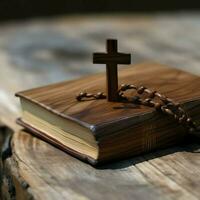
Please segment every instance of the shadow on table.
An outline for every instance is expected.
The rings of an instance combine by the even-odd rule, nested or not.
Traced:
[[[97,166],[97,169],[101,170],[110,169],[114,170],[117,169],[121,169],[129,167],[133,165],[139,164],[139,163],[147,161],[164,156],[172,154],[179,152],[183,152],[198,153],[200,154],[200,138],[198,138],[194,136],[190,136],[185,143],[180,145],[165,149],[161,150],[157,150],[150,153],[144,154],[143,155],[128,159],[120,161],[111,162],[106,164],[103,164],[99,166]]]

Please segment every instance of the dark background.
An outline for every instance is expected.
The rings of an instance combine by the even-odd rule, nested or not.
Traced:
[[[20,18],[26,18],[43,16],[66,14],[95,13],[118,12],[116,13],[123,12],[146,12],[169,11],[176,11],[195,10],[193,11],[199,10],[200,7],[198,1],[186,1],[182,0],[182,1],[177,0],[171,1],[161,0],[157,1],[145,0],[125,0],[121,1],[117,0],[0,0],[0,20],[4,20]]]

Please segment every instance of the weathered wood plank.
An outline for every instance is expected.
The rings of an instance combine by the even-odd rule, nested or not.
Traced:
[[[152,60],[177,67],[200,75],[199,37],[200,31],[200,15],[181,14],[177,15],[131,16],[71,17],[58,19],[29,21],[2,25],[0,30],[0,118],[2,122],[16,131],[12,140],[12,154],[2,162],[1,172],[9,178],[0,185],[4,192],[4,198],[23,199],[64,199],[68,198],[73,199],[170,199],[199,199],[199,154],[200,144],[191,144],[166,150],[104,166],[99,169],[95,169],[81,162],[48,144],[24,132],[19,133],[14,121],[20,111],[18,101],[14,97],[14,92],[67,79],[72,79],[87,74],[104,71],[104,67],[93,66],[91,56],[93,51],[103,51],[105,39],[111,37],[118,38],[120,42],[120,50],[124,52],[133,52],[133,62],[139,62],[147,60]],[[192,153],[193,149],[198,153]]]
[[[115,170],[107,169],[108,170],[99,169],[95,169],[89,165],[86,164],[71,157],[63,152],[26,133],[22,132],[14,134],[13,142],[15,141],[12,148],[20,178],[21,177],[28,182],[32,194],[39,199],[47,198],[49,199],[62,198],[66,197],[67,194],[72,195],[72,199],[95,199],[124,199],[122,198],[131,199],[144,199],[148,197],[150,199],[155,199],[159,193],[149,184],[145,180],[142,175],[138,170],[134,169],[134,176],[130,176],[125,170],[119,168]],[[44,183],[48,180],[49,183]]]

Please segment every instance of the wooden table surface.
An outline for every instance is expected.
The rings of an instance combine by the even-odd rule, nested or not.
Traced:
[[[1,157],[0,174],[1,194],[4,199],[67,199],[73,200],[100,199],[169,199],[200,199],[200,144],[198,139],[193,138],[185,144],[122,161],[104,165],[96,169],[70,156],[65,153],[27,133],[19,131],[19,127],[15,123],[16,117],[20,116],[20,109],[18,100],[14,97],[14,93],[18,91],[64,80],[68,80],[93,73],[105,71],[105,66],[92,64],[92,52],[97,51],[104,51],[106,38],[117,38],[119,42],[119,50],[132,54],[132,64],[151,60],[185,70],[200,75],[200,14],[179,14],[132,15],[96,16],[78,16],[47,19],[41,19],[0,24],[0,121],[1,131],[0,135]]]

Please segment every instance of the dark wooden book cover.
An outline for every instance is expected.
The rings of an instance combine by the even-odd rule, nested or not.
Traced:
[[[73,121],[89,129],[95,137],[99,147],[99,156],[97,160],[88,157],[80,154],[56,141],[27,124],[23,122],[23,119],[18,120],[18,123],[49,142],[78,157],[88,161],[93,164],[103,161],[128,157],[133,155],[137,155],[141,153],[150,151],[154,149],[161,148],[176,144],[184,139],[186,135],[184,128],[171,118],[158,112],[153,108],[144,106],[118,102],[109,102],[106,100],[93,100],[78,102],[75,97],[79,92],[83,90],[94,93],[100,91],[106,91],[105,85],[106,81],[105,74],[100,74],[89,76],[76,80],[59,83],[17,93],[18,97],[24,98],[63,118]],[[200,84],[200,79],[198,76],[172,68],[153,63],[145,63],[132,66],[119,70],[119,84],[126,83],[145,86],[153,90],[156,90],[168,97],[179,103],[184,107],[194,120],[200,119],[200,92],[199,88]]]

